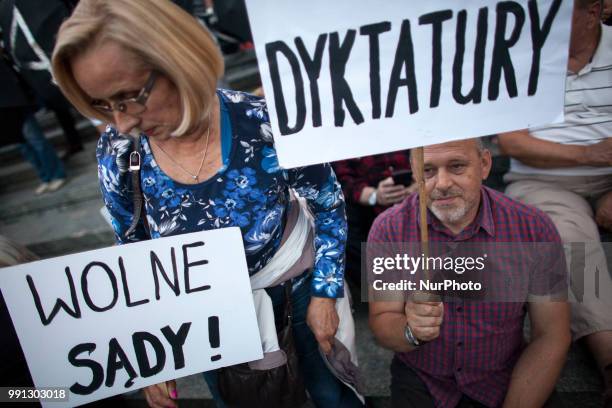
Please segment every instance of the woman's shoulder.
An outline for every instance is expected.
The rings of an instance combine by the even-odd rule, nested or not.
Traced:
[[[248,120],[252,120],[269,123],[269,119],[267,107],[265,99],[245,92],[223,89],[219,89],[228,110],[232,111],[238,114],[238,119]]]
[[[258,96],[242,91],[219,88],[218,90],[228,104],[235,105],[242,105],[246,106],[251,105],[255,105],[257,106],[263,104],[265,105],[265,101],[263,97]]]
[[[230,112],[233,132],[236,143],[235,147],[238,151],[237,160],[241,163],[259,163],[263,171],[271,174],[281,170],[278,164],[266,103],[263,98],[243,92],[219,89],[226,109]]]

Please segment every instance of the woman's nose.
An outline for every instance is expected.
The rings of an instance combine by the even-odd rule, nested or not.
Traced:
[[[135,127],[140,123],[140,119],[138,117],[132,116],[122,112],[114,111],[113,114],[115,125],[119,133],[127,134]]]

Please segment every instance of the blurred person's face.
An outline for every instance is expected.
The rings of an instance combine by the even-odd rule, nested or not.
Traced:
[[[602,21],[607,21],[612,15],[612,0],[604,0],[603,3],[602,17]]]
[[[452,230],[461,229],[470,223],[477,214],[480,202],[480,188],[483,180],[488,176],[491,166],[491,156],[489,150],[479,151],[477,142],[473,140],[465,140],[452,142],[424,147],[424,173],[428,195],[428,208],[440,221]]]
[[[585,42],[599,26],[600,22],[600,6],[598,1],[596,1],[586,7],[580,7],[575,0],[572,19],[572,26],[570,40],[570,55],[574,55],[585,46]]]
[[[83,91],[94,101],[102,101],[111,105],[119,101],[136,97],[145,85],[151,74],[151,70],[143,67],[135,55],[129,52],[116,43],[108,41],[92,48],[73,60],[71,66],[76,81]],[[158,75],[155,81],[145,105],[146,109],[137,114],[129,114],[117,111],[113,111],[114,124],[120,133],[128,133],[133,129],[137,127],[153,138],[164,139],[170,137],[171,132],[177,128],[181,118],[181,106],[178,92],[175,86],[163,75]]]

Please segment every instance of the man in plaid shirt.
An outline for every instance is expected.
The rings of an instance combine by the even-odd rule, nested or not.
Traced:
[[[528,407],[557,406],[559,402],[552,398],[554,387],[563,366],[570,342],[569,309],[565,301],[480,302],[461,300],[438,302],[416,300],[412,297],[406,300],[370,302],[370,326],[379,344],[396,352],[391,368],[392,381],[391,390],[393,407]],[[491,169],[491,155],[477,139],[428,146],[424,150],[424,172],[426,180],[429,236],[432,243],[472,243],[547,242],[556,247],[561,241],[554,225],[543,212],[515,201],[481,185]],[[416,193],[378,216],[372,227],[367,243],[417,242],[420,238],[419,201]],[[561,274],[564,287],[565,263],[561,254],[559,264],[563,270],[554,271],[544,262],[538,264],[534,274],[536,280],[547,274]],[[523,321],[527,311],[530,315],[531,341],[525,346],[523,336]]]

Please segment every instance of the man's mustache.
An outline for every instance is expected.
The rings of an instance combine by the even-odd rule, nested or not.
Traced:
[[[451,188],[451,189],[443,191],[444,190],[434,189],[430,194],[430,198],[434,200],[443,199],[445,199],[457,197],[462,197],[464,192],[460,189],[456,188]]]

